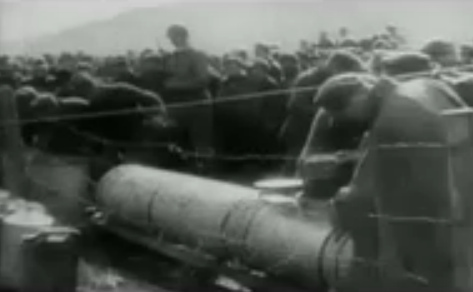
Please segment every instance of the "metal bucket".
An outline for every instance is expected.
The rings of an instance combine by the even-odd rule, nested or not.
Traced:
[[[21,291],[29,292],[30,291],[53,292],[58,291],[71,292],[76,291],[77,285],[78,267],[79,263],[76,240],[76,231],[66,228],[55,227],[45,231],[23,238],[22,247],[22,272]]]
[[[326,199],[332,197],[337,191],[340,186],[336,182],[340,166],[336,155],[328,155],[316,155],[310,157],[304,161],[300,169],[301,175],[304,180],[304,197],[314,199]]]
[[[36,209],[30,210],[26,210],[22,209],[17,211],[10,215],[6,216],[3,220],[1,236],[0,257],[0,277],[2,286],[13,288],[19,288],[22,284],[22,264],[23,259],[22,244],[24,237],[39,233],[51,227],[54,223],[54,219],[43,212]]]

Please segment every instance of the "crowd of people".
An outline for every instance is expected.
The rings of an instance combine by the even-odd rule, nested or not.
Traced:
[[[297,52],[285,53],[270,45],[256,44],[254,52],[236,51],[220,56],[212,56],[192,47],[189,31],[183,26],[173,25],[167,31],[175,50],[171,52],[148,50],[121,56],[95,57],[84,53],[52,55],[36,58],[25,56],[4,56],[0,62],[0,84],[13,87],[25,145],[59,155],[91,157],[91,179],[96,180],[112,166],[130,161],[217,178],[225,174],[264,174],[295,175],[304,180],[304,196],[315,196],[330,200],[329,208],[337,230],[345,231],[357,246],[353,266],[344,277],[352,279],[359,291],[369,291],[380,277],[373,277],[375,264],[380,258],[380,230],[386,227],[394,244],[388,244],[389,260],[399,258],[395,269],[416,277],[399,277],[425,292],[426,284],[437,289],[454,278],[455,269],[446,269],[444,264],[452,261],[450,240],[437,244],[445,232],[429,219],[446,218],[450,224],[452,197],[468,197],[471,190],[470,177],[471,138],[466,124],[453,119],[460,130],[451,131],[441,114],[445,110],[473,108],[473,43],[460,45],[443,40],[432,40],[420,48],[412,48],[392,26],[379,35],[361,40],[351,38],[348,29],[342,29],[335,40],[323,32],[316,43],[303,42]],[[455,152],[444,146],[455,143]],[[425,264],[425,259],[431,259],[438,264]],[[421,233],[423,241],[411,240]],[[403,224],[411,219],[417,224]]]
[[[252,160],[260,167],[280,170],[286,174],[293,173],[308,138],[319,108],[314,102],[320,87],[336,76],[354,72],[401,78],[407,74],[422,73],[434,75],[437,69],[473,64],[473,43],[459,46],[444,40],[435,40],[418,49],[409,48],[407,42],[395,27],[389,26],[383,33],[364,39],[353,39],[348,29],[341,28],[337,37],[331,37],[324,31],[316,42],[303,41],[296,52],[283,52],[275,46],[257,43],[253,52],[238,50],[219,56],[210,55],[192,47],[189,31],[181,25],[173,25],[168,30],[168,37],[176,49],[172,52],[148,49],[117,56],[98,57],[82,52],[77,53],[47,54],[41,57],[21,56],[1,56],[0,61],[0,84],[15,88],[20,118],[39,120],[23,125],[23,137],[28,145],[63,154],[107,155],[116,161],[131,157],[165,166],[175,167],[176,161],[192,161],[193,171],[203,172],[214,167],[245,171]],[[468,95],[471,83],[464,76],[469,68],[460,73],[442,77],[463,97]],[[358,140],[351,140],[350,132],[359,130],[352,124],[334,139],[337,148],[358,144]],[[50,121],[43,120],[50,116],[58,117],[82,114],[90,117]],[[130,111],[119,115],[102,114],[121,111]],[[213,163],[221,159],[225,163]]]

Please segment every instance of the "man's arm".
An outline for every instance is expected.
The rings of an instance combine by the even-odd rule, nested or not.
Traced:
[[[306,142],[300,156],[300,160],[307,158],[312,155],[319,153],[325,153],[334,151],[334,149],[331,149],[328,134],[330,130],[331,126],[331,119],[327,112],[322,109],[321,108],[315,117],[310,130],[308,134]]]
[[[308,134],[306,142],[300,154],[297,163],[298,174],[302,174],[307,165],[306,163],[310,157],[319,154],[330,153],[334,152],[330,144],[329,132],[331,127],[331,119],[329,115],[325,111],[321,109],[317,114],[313,121],[312,125]]]

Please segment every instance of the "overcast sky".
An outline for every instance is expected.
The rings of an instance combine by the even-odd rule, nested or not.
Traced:
[[[172,2],[177,0],[68,0],[0,0],[0,27],[1,31],[0,36],[4,41],[20,40],[26,38],[37,37],[46,34],[54,33],[72,27],[94,21],[112,17],[121,12],[142,6],[156,6],[168,2]]]
[[[0,41],[13,41],[32,38],[56,32],[93,21],[112,17],[117,14],[137,7],[162,5],[179,1],[178,0],[47,0],[0,0]],[[462,38],[473,39],[473,0],[412,0],[408,1],[390,0],[305,0],[312,2],[322,2],[335,7],[334,16],[344,7],[343,3],[364,3],[359,6],[360,21],[352,19],[349,21],[361,22],[367,18],[377,18],[381,20],[385,18],[396,19],[397,24],[412,31],[414,35],[437,34],[444,36],[448,35],[455,39]],[[203,0],[184,0],[180,2],[195,2]],[[293,0],[264,0],[268,1],[286,1],[293,2]],[[220,2],[225,0],[206,0]],[[234,2],[246,0],[227,0]],[[406,14],[406,9],[411,11]],[[352,12],[357,15],[357,10]]]

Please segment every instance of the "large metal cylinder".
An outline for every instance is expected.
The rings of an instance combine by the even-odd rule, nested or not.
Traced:
[[[215,252],[224,248],[225,244],[221,235],[221,228],[226,218],[240,201],[249,201],[258,202],[258,191],[239,186],[182,174],[138,166],[129,165],[113,169],[99,182],[97,190],[97,199],[99,204],[103,206],[105,211],[112,214],[113,218],[149,231],[157,231],[182,243],[198,246],[201,249]]]
[[[272,275],[294,280],[309,287],[322,289],[336,281],[334,271],[341,273],[340,268],[348,269],[352,253],[351,240],[333,240],[333,231],[326,216],[318,216],[326,219],[317,221],[295,205],[275,205],[259,199],[257,190],[227,183],[166,171],[138,166],[129,165],[118,167],[110,171],[99,183],[97,191],[97,199],[102,209],[116,222],[122,221],[142,229],[149,229],[162,232],[188,246],[199,249],[217,257],[236,259],[250,267],[258,269]],[[343,255],[342,261],[339,255]]]

